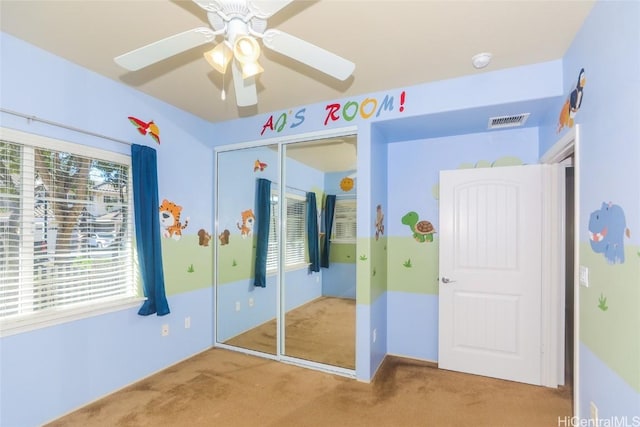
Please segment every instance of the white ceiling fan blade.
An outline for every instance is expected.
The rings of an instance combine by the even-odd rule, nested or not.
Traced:
[[[256,0],[248,0],[247,5],[250,11],[257,17],[262,19],[266,19],[275,14],[282,9],[292,2],[294,0],[268,0],[264,1]]]
[[[198,27],[163,39],[139,48],[114,58],[115,62],[122,67],[131,71],[135,71],[195,47],[214,40],[216,33],[209,28],[203,27]]]
[[[254,77],[243,79],[241,70],[236,62],[237,61],[232,61],[232,71],[236,98],[236,102],[239,107],[244,107],[258,104],[257,103],[257,91]]]
[[[284,32],[274,29],[270,29],[264,32],[263,39],[264,46],[277,52],[290,57],[333,77],[340,80],[345,80],[352,74],[355,68],[354,63],[324,49]]]
[[[200,7],[208,12],[212,12],[215,13],[221,10],[222,10],[222,6],[220,2],[215,0],[192,0]]]

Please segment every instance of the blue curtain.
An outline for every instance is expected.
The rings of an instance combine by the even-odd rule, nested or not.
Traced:
[[[318,224],[317,213],[316,196],[314,192],[306,192],[306,198],[307,228],[309,256],[310,265],[309,269],[313,272],[320,272],[320,260],[318,236]]]
[[[260,178],[257,179],[256,198],[256,234],[257,238],[255,264],[255,271],[254,286],[266,288],[266,266],[268,247],[268,242],[270,221],[271,203],[270,199],[271,193],[271,181]]]
[[[320,263],[321,267],[329,268],[330,241],[330,237],[332,232],[332,228],[334,216],[336,197],[335,195],[326,195],[325,205],[324,226],[325,235],[322,247],[321,259]]]
[[[149,147],[133,144],[131,148],[134,209],[137,252],[140,269],[146,300],[138,312],[139,315],[150,315],[156,313],[159,317],[170,313],[165,291],[161,246],[161,236],[159,218],[159,205],[157,171],[157,159],[156,150]]]

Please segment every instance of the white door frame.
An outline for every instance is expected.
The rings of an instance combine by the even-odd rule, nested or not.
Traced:
[[[548,149],[540,159],[540,163],[547,164],[556,164],[561,162],[573,153],[574,161],[574,270],[573,284],[574,288],[574,303],[573,374],[573,415],[577,417],[580,412],[579,407],[579,344],[580,340],[579,335],[579,282],[578,278],[579,270],[579,231],[580,169],[580,128],[577,124],[558,140],[553,146]],[[561,282],[547,285],[563,289],[562,294],[551,292],[547,288],[547,295],[556,301],[549,307],[556,307],[556,316],[564,316],[564,305],[559,302],[564,299],[564,287],[559,286]],[[543,378],[543,382],[553,378],[553,373],[557,371],[557,365],[560,361],[560,355],[564,356],[560,350],[563,348],[556,339],[556,344],[559,357],[554,362],[552,357],[543,359],[550,364],[543,367],[543,372],[548,374]],[[553,249],[561,252],[564,262],[564,251],[557,246]],[[549,330],[552,326],[542,324],[544,329]],[[562,232],[562,240],[559,244],[563,244],[565,234]],[[556,280],[564,280],[564,275],[561,279],[556,276]],[[543,318],[543,322],[552,320]],[[557,327],[554,333],[558,334]]]

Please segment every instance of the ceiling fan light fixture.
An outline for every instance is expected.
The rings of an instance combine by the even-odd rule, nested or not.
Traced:
[[[209,27],[200,26],[159,40],[113,58],[117,64],[130,71],[136,71],[181,53],[212,42],[220,35],[224,41],[218,46],[212,46],[212,50],[204,54],[205,58],[215,70],[223,75],[222,83],[224,88],[224,77],[231,63],[236,104],[240,107],[257,105],[257,92],[256,83],[250,77],[265,71],[258,62],[263,47],[290,58],[336,79],[344,81],[354,72],[355,64],[314,44],[282,31],[267,28],[267,19],[296,0],[192,0],[201,8],[206,11],[209,22]],[[222,97],[226,97],[223,90]]]
[[[234,48],[233,52],[236,59],[243,64],[251,62],[256,64],[260,54],[260,47],[256,39],[248,35],[242,35],[235,40]]]
[[[242,75],[243,79],[247,79],[248,78],[259,74],[263,72],[264,70],[262,66],[256,61],[254,62],[250,62],[242,63]]]
[[[215,48],[210,51],[204,53],[204,56],[208,63],[216,70],[222,74],[225,74],[228,66],[233,56],[233,52],[226,42],[218,43]]]

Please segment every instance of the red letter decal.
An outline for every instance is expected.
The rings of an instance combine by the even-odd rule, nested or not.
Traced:
[[[335,113],[340,110],[340,104],[328,104],[325,109],[329,112],[328,113],[325,119],[324,123],[325,127],[330,119],[334,121],[340,120],[339,119],[339,115],[338,117]]]
[[[273,116],[270,116],[268,120],[264,125],[261,133],[261,137],[263,135],[267,127],[268,128],[272,131],[273,131]]]

